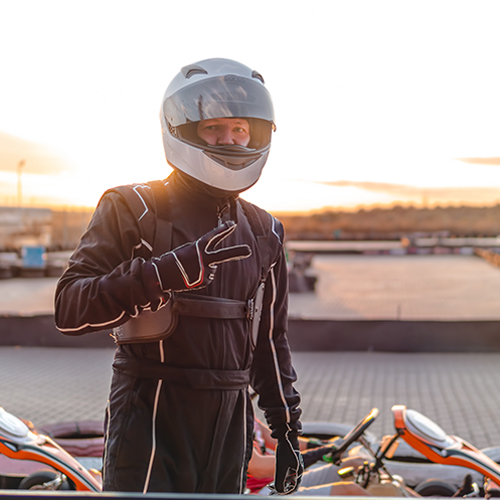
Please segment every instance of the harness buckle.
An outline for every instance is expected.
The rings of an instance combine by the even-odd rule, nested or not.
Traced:
[[[253,298],[247,300],[247,312],[246,317],[251,321],[253,320],[255,312],[255,299]]]

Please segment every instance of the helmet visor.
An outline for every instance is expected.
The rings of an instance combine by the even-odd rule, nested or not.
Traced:
[[[274,123],[274,111],[270,95],[265,87],[259,82],[244,77],[233,75],[225,75],[201,80],[185,87],[176,92],[165,100],[163,104],[163,113],[171,127],[176,127],[189,123],[207,119],[218,118],[244,117],[257,118]]]
[[[248,144],[248,148],[258,150],[268,147],[271,143],[272,127],[270,122],[265,120],[247,117],[238,117],[241,118],[245,118],[249,124],[249,128],[250,140]],[[199,137],[197,129],[199,122],[195,122],[177,127],[176,135],[183,141],[205,148],[207,144],[204,140]]]

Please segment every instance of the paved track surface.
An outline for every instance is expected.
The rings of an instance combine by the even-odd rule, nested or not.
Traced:
[[[500,320],[500,270],[478,256],[448,255],[407,255],[401,256],[379,255],[370,256],[348,255],[315,255],[310,271],[318,276],[316,293],[290,294],[290,315],[297,317],[316,319],[357,320],[449,320],[453,321],[476,320]]]
[[[456,354],[345,352],[294,352],[294,361],[299,377],[297,386],[303,397],[304,421],[327,421],[354,424],[375,406],[381,411],[371,430],[378,436],[391,433],[393,429],[391,408],[392,404],[404,404],[425,414],[434,420],[448,432],[458,435],[480,448],[500,445],[500,353],[482,354]],[[27,347],[0,347],[0,405],[10,412],[33,421],[37,425],[66,421],[103,419],[111,373],[112,349],[39,348]]]

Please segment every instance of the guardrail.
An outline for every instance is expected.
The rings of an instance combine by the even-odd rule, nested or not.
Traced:
[[[291,240],[286,242],[286,251],[300,253],[348,253],[371,254],[385,254],[400,255],[416,253],[428,254],[433,253],[455,253],[472,255],[477,247],[489,250],[500,250],[500,237],[488,238],[465,237],[461,238],[441,237],[433,237],[421,238],[404,238],[398,240]]]

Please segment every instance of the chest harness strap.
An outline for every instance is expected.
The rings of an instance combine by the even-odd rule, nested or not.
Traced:
[[[252,330],[252,342],[255,346],[257,332],[261,316],[264,288],[264,284],[270,264],[270,251],[265,229],[257,211],[252,205],[240,199],[252,229],[257,239],[262,263],[261,280],[253,297],[246,301],[204,296],[196,296],[189,293],[172,293],[167,303],[155,312],[145,310],[137,317],[114,329],[115,343],[120,344],[150,342],[155,342],[166,338],[174,331],[177,324],[178,315],[220,319],[249,319]],[[157,257],[171,250],[173,226],[171,221],[168,191],[163,181],[153,181],[149,184],[153,191],[157,215],[152,255]]]

